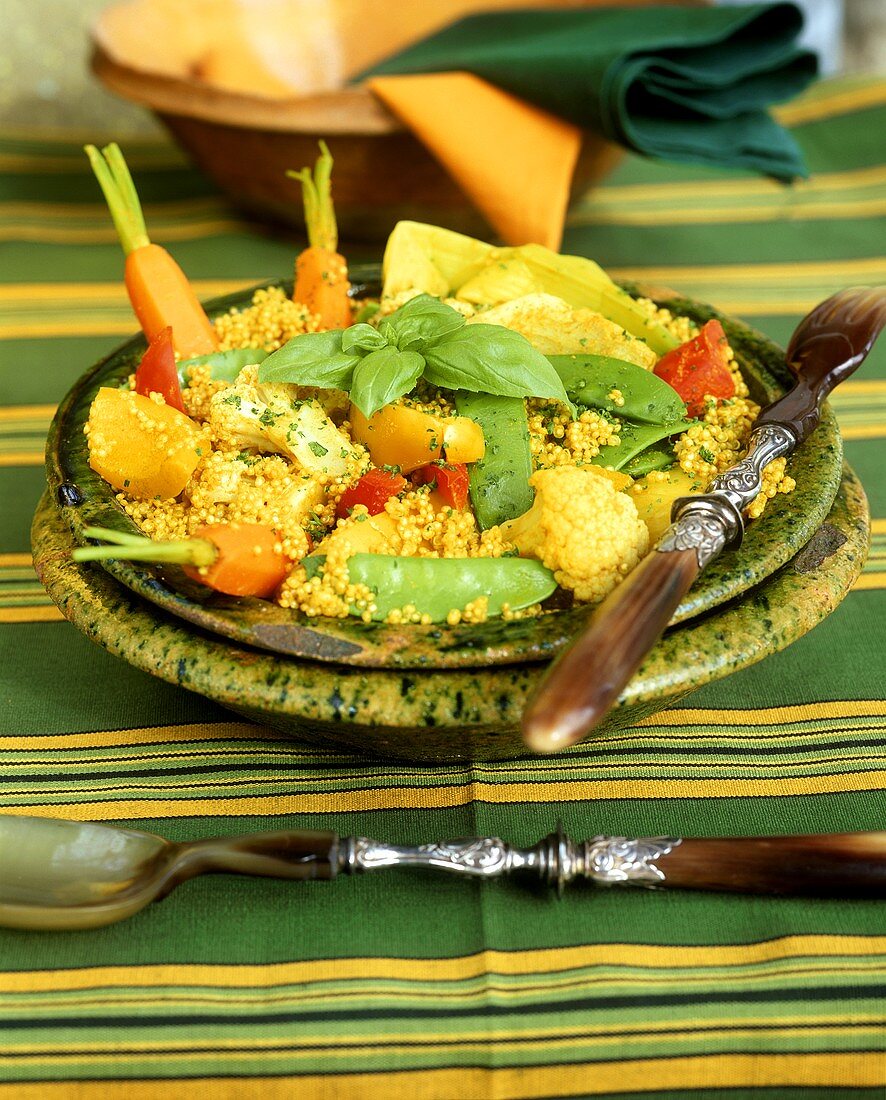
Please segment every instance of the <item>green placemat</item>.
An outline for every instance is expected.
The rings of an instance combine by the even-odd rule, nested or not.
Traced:
[[[230,878],[198,879],[124,924],[80,935],[0,932],[0,1095],[18,1098],[301,1097],[759,1096],[766,1099],[881,1095],[885,1079],[886,928],[880,903],[574,890],[561,901],[508,883],[477,884],[404,873],[305,885]],[[42,140],[7,133],[0,140],[0,770],[0,811],[120,821],[177,839],[289,825],[331,827],[405,843],[480,832],[534,842],[561,816],[572,834],[753,834],[883,827],[886,768],[886,484],[886,344],[835,397],[850,461],[864,479],[875,519],[872,555],[857,587],[834,616],[797,644],[601,747],[582,746],[554,759],[458,767],[410,767],[299,746],[117,662],[57,617],[29,568],[28,523],[43,484],[41,444],[53,405],[85,368],[135,329],[120,280],[121,254],[78,141]],[[822,84],[780,113],[809,162],[813,178],[791,190],[744,173],[630,159],[572,211],[564,249],[591,255],[618,276],[665,283],[741,316],[783,342],[804,310],[843,285],[886,281],[882,226],[886,203],[886,83],[854,80]],[[209,184],[165,145],[128,148],[153,235],[173,251],[204,297],[289,271],[297,244],[239,220]]]

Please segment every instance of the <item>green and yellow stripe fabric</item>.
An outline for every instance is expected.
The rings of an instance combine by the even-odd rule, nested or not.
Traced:
[[[886,922],[882,903],[572,889],[562,900],[509,882],[465,882],[407,872],[305,884],[219,877],[195,880],[124,924],[81,934],[0,932],[0,1100],[111,1100],[369,1097],[387,1100],[603,1096],[773,1098],[882,1096],[886,1081]],[[532,844],[561,817],[570,833],[738,835],[882,828],[886,801],[886,345],[833,397],[850,460],[864,481],[874,518],[870,558],[854,590],[835,614],[793,647],[600,744],[581,745],[552,759],[418,767],[297,743],[117,662],[63,621],[38,584],[28,553],[30,517],[43,484],[42,447],[53,409],[75,378],[135,328],[121,282],[121,254],[80,145],[108,135],[0,133],[0,643],[0,812],[119,822],[180,839],[284,826],[327,827],[403,843],[480,833]],[[594,257],[617,276],[668,285],[741,316],[783,344],[804,311],[843,285],[886,281],[885,82],[855,78],[823,83],[779,112],[803,146],[813,178],[790,188],[738,173],[628,158],[572,211],[564,248]],[[299,240],[244,220],[169,144],[146,140],[126,144],[154,238],[171,248],[204,298],[289,272]]]

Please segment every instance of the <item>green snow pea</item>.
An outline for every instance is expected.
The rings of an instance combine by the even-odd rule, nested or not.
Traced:
[[[211,378],[220,381],[233,382],[244,366],[263,362],[269,353],[263,349],[255,348],[241,348],[217,352],[181,361],[177,365],[178,376],[182,389],[189,385],[188,372],[191,367],[199,365],[209,365]]]
[[[531,507],[534,493],[528,482],[533,470],[529,441],[529,427],[523,398],[497,396],[458,390],[454,396],[458,415],[470,417],[484,429],[485,457],[469,466],[469,487],[471,503],[480,528],[484,530],[520,515]]]
[[[377,609],[372,614],[373,621],[384,621],[391,611],[413,604],[418,613],[430,616],[432,622],[444,622],[452,609],[461,608],[480,597],[487,597],[489,616],[500,615],[504,603],[516,610],[542,601],[557,588],[553,573],[537,560],[514,557],[490,558],[437,558],[403,557],[372,554],[357,554],[348,559],[348,572],[351,583],[366,585],[373,593]],[[302,561],[310,577],[316,574],[326,559],[321,555],[312,555]],[[350,612],[359,616],[362,610],[355,607]]]
[[[620,470],[633,458],[667,437],[683,433],[696,422],[682,420],[666,424],[644,424],[624,420],[619,431],[620,444],[601,447],[600,452],[591,460],[595,464]]]
[[[648,447],[631,459],[622,467],[622,471],[634,478],[639,478],[652,471],[663,470],[673,466],[676,460],[673,445],[669,440],[665,440]]]
[[[589,354],[547,356],[559,375],[570,398],[577,404],[604,410],[618,416],[645,423],[664,424],[683,419],[687,409],[675,390],[652,372],[632,363],[607,356]],[[620,391],[624,403],[618,404],[608,396],[613,389]]]

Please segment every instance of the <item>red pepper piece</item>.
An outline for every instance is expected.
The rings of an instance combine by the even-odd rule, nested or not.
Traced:
[[[442,499],[446,505],[457,510],[463,510],[467,505],[469,486],[469,476],[466,464],[434,463],[422,467],[414,472],[412,476],[416,484],[424,484],[435,483]]]
[[[159,392],[163,397],[166,404],[184,413],[185,411],[177,370],[172,337],[172,328],[168,325],[151,341],[140,362],[135,375],[135,390],[139,395],[148,396],[153,392]]]
[[[385,504],[390,498],[399,494],[406,488],[407,482],[405,477],[380,469],[371,469],[355,483],[347,488],[339,499],[336,510],[337,518],[346,518],[356,505],[365,505],[370,516],[384,512]]]
[[[687,405],[688,414],[693,417],[702,416],[706,408],[705,397],[729,398],[735,394],[735,385],[729,366],[728,343],[721,324],[718,320],[712,319],[705,324],[697,336],[664,355],[655,366],[654,373],[672,387]]]

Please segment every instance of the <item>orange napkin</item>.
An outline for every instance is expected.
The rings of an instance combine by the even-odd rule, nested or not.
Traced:
[[[573,172],[580,149],[582,134],[579,128],[466,72],[373,77],[367,85],[438,159],[507,245],[538,243],[557,251],[561,240]]]

